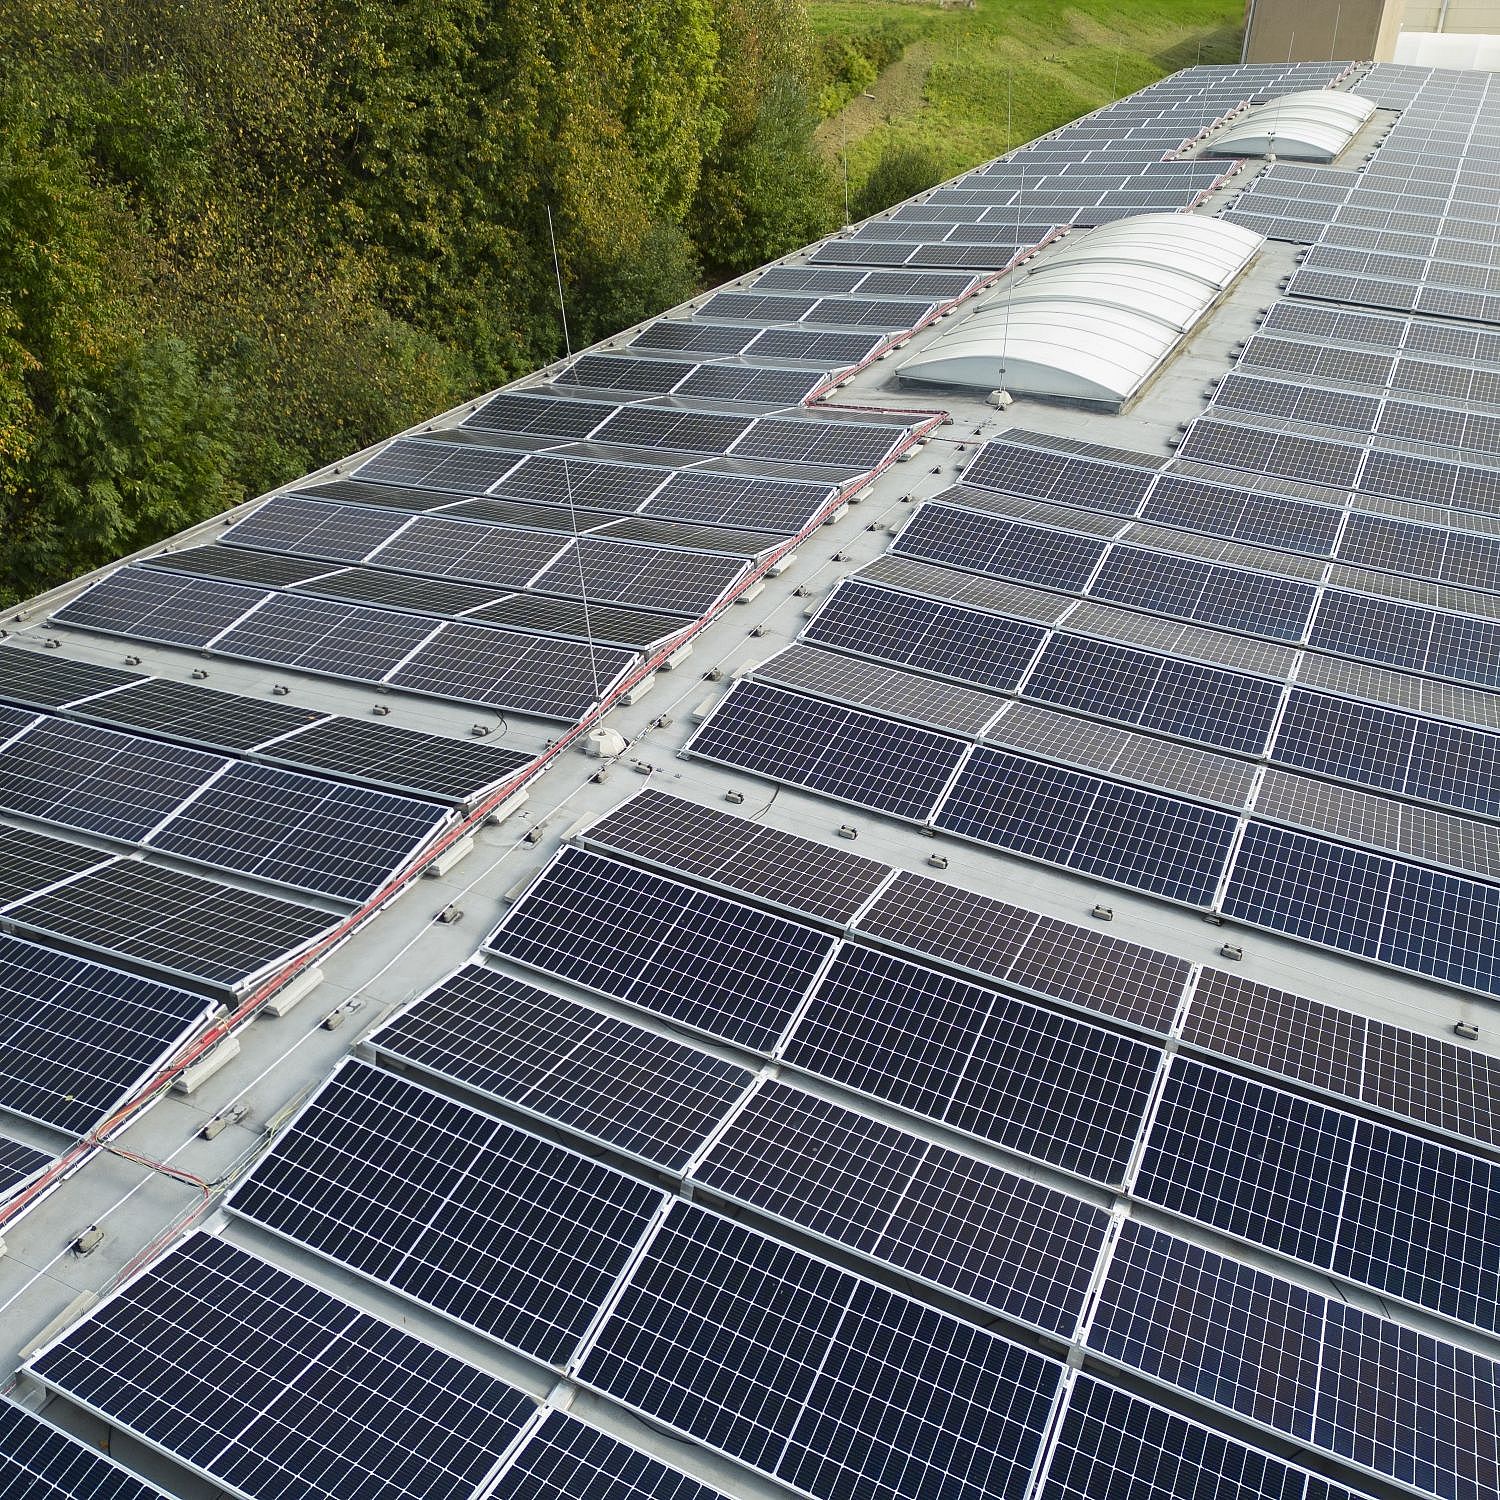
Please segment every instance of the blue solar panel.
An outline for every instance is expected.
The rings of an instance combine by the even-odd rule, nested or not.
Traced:
[[[1237,824],[1232,816],[1183,801],[982,746],[969,759],[938,814],[937,826],[970,839],[1194,905],[1210,906]]]
[[[802,634],[805,639],[836,646],[874,659],[893,662],[987,688],[1014,689],[1047,631],[1041,626],[863,583],[856,579],[841,585]]]
[[[585,850],[568,847],[489,938],[489,947],[501,955],[755,1051],[766,1051],[776,1041],[833,944],[831,938],[800,924]]]
[[[513,1348],[552,1364],[564,1364],[641,1239],[660,1201],[660,1191],[370,1065],[350,1061],[334,1075],[232,1197],[233,1211]]]
[[[1175,555],[1118,545],[1113,548],[1090,592],[1093,597],[1280,640],[1301,640],[1317,595],[1313,584]]]
[[[1500,923],[1500,891],[1489,885],[1342,846],[1314,836],[1250,822],[1222,902],[1225,915],[1484,993],[1500,994],[1500,952],[1492,938]]]
[[[816,700],[767,684],[749,681],[739,683],[689,744],[690,753],[905,818],[920,821],[929,816],[967,744],[950,735]]]
[[[1023,1500],[1059,1382],[1061,1365],[687,1204],[672,1211],[580,1369],[580,1380],[820,1500],[859,1495],[875,1500],[911,1500],[940,1493],[951,1500]]]
[[[783,1084],[771,1082],[755,1095],[693,1174],[695,1182],[973,1301],[1054,1333],[1074,1331],[1109,1222],[1103,1210]]]
[[[1306,1472],[1090,1377],[1081,1375],[1073,1387],[1038,1500],[1304,1500]]]
[[[1219,668],[1187,662],[1112,643],[1076,636],[1055,635],[1028,680],[1022,696],[1237,752],[1255,754],[1263,750],[1281,694],[1282,684]]]
[[[106,1455],[8,1400],[0,1400],[0,1490],[8,1500],[162,1500],[163,1492],[135,1477]]]
[[[1490,815],[1500,814],[1500,735],[1387,708],[1293,688],[1270,759],[1332,777]]]
[[[794,1031],[783,1055],[787,1064],[930,1119],[1096,1180],[1119,1181],[1137,1139],[1160,1057],[1158,1048],[852,942],[843,947]]]
[[[983,574],[1050,586],[1067,592],[1081,591],[1106,548],[1095,539],[934,503],[927,503],[892,545],[892,552],[958,567]]]
[[[1500,623],[1444,613],[1386,598],[1329,590],[1325,595],[1308,639],[1311,645],[1331,652],[1487,686],[1500,686]]]

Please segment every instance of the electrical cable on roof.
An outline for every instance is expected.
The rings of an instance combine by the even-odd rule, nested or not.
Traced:
[[[565,454],[562,459],[565,490],[578,569],[580,596],[593,689],[593,704],[598,705],[601,699],[596,647],[591,626],[591,617],[580,537],[572,488],[569,460]],[[559,302],[561,324],[566,354],[571,359],[571,346],[554,224],[551,208],[547,205],[546,210],[551,248]]]

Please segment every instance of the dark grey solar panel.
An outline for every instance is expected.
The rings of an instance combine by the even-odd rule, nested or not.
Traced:
[[[430,614],[440,618],[451,618],[485,605],[496,597],[498,590],[439,580],[386,573],[376,568],[359,567],[339,570],[302,585],[297,592],[413,613]]]
[[[671,474],[664,487],[643,506],[643,514],[687,521],[758,528],[788,534],[801,531],[836,493],[831,485],[789,480],[756,479],[735,474],[691,471]]]
[[[806,370],[715,363],[708,363],[699,366],[679,387],[678,395],[773,405],[794,405],[800,403],[824,382],[822,375]]]
[[[1161,1055],[1158,1048],[857,943],[846,943],[821,981],[782,1055],[785,1063],[956,1129],[1095,1181],[1120,1181],[1137,1140]]]
[[[754,1094],[693,1173],[694,1183],[895,1267],[899,1271],[1051,1332],[1071,1333],[1078,1322],[1091,1274],[1103,1245],[1107,1221],[1103,1211],[960,1153],[942,1148],[784,1084],[772,1082]]]
[[[0,807],[11,813],[81,829],[105,837],[131,842],[139,841],[225,765],[220,757],[200,750],[168,745],[104,728],[57,719],[45,719],[0,751]]]
[[[580,1380],[821,1500],[857,1494],[880,1500],[942,1491],[954,1500],[1023,1500],[1062,1368],[1054,1362],[685,1203],[671,1212],[579,1371]]]
[[[585,840],[593,845],[750,895],[761,901],[839,925],[849,922],[884,879],[888,868],[878,862],[767,827],[648,788],[621,805],[586,831]]]
[[[766,418],[760,420],[733,448],[735,458],[764,458],[844,467],[856,472],[873,468],[881,462],[904,435],[899,429],[876,424]]]
[[[689,351],[708,354],[737,354],[753,339],[755,331],[741,326],[686,320],[663,319],[649,326],[632,340],[632,345],[638,347]]]
[[[230,1210],[488,1336],[555,1366],[564,1364],[642,1238],[661,1199],[661,1191],[368,1064],[349,1060],[324,1085],[229,1199]]]
[[[748,357],[806,360],[825,365],[830,369],[840,369],[864,363],[886,340],[885,336],[871,333],[837,332],[791,328],[767,330],[756,334],[744,351]]]
[[[712,454],[724,454],[749,427],[751,419],[742,416],[658,406],[635,406],[620,409],[595,435],[596,441],[632,446]]]
[[[671,470],[649,465],[564,458],[545,454],[526,456],[515,470],[496,486],[495,495],[548,502],[561,528],[572,531],[575,518],[580,530],[613,514],[635,511],[644,499],[663,484]],[[480,519],[500,519],[499,515],[490,515],[484,502],[463,502],[455,507],[454,515],[475,515]]]
[[[203,646],[268,596],[261,590],[184,575],[165,575],[158,569],[128,567],[111,574],[56,611],[53,616],[61,624],[139,639],[189,646]]]
[[[361,681],[378,681],[440,626],[433,618],[312,597],[281,594],[215,642],[215,650],[222,654]]]
[[[453,502],[453,493],[439,489],[427,489],[380,483],[368,483],[352,479],[335,479],[309,485],[299,485],[289,492],[297,496],[333,503],[346,503],[384,507],[418,513],[449,505]]]
[[[963,740],[853,709],[827,704],[766,684],[746,681],[738,684],[690,742],[689,753],[919,822],[928,817],[966,749]]]
[[[268,740],[311,725],[324,716],[320,712],[279,701],[259,700],[166,679],[145,678],[126,688],[89,702],[74,711],[96,722],[176,740],[236,752],[247,750]]]
[[[263,895],[177,870],[128,859],[113,862],[53,891],[24,900],[7,912],[7,921],[20,932],[37,934],[47,942],[86,950],[181,978],[216,992],[235,991],[276,968],[335,925],[329,914],[280,897]]]
[[[403,1500],[413,1495],[474,1496],[535,1409],[531,1400],[487,1373],[211,1235],[191,1237],[32,1362],[40,1379],[231,1491],[261,1497],[302,1492],[339,1500]]]
[[[1197,906],[1208,907],[1227,862],[1237,823],[1230,814],[983,746],[968,759],[937,816],[938,826],[965,838]]]
[[[1095,569],[1106,548],[1098,540],[928,502],[902,531],[890,550],[899,555],[921,558],[992,576],[1042,584],[1067,591],[1079,590]]]
[[[594,537],[581,538],[535,578],[533,586],[543,592],[638,607],[646,610],[676,611],[695,619],[707,611],[743,575],[746,565],[742,558]]]
[[[596,699],[596,693],[605,694],[636,657],[634,653],[615,647],[510,631],[488,626],[457,624],[445,627],[439,635],[415,652],[389,679],[391,685],[422,694],[557,719],[576,720]]]
[[[243,547],[212,544],[178,551],[168,551],[141,560],[138,566],[206,578],[276,587],[292,585],[327,573],[330,569],[327,561],[306,561],[279,553],[252,550],[248,545]]]
[[[7,1399],[0,1403],[0,1488],[12,1500],[162,1500],[163,1492],[135,1476],[103,1453]]]
[[[617,518],[623,512],[634,510],[639,501],[633,492],[637,477],[629,469],[586,461],[568,461],[566,479],[562,475],[563,460],[557,460],[554,474],[562,481],[563,493],[546,503],[491,497],[478,497],[457,503],[443,514],[448,518],[572,535]],[[603,495],[598,506],[583,506],[576,501],[579,488],[602,488],[606,479],[622,475],[632,482],[619,487],[614,497]],[[515,479],[518,488],[525,486],[536,470],[526,470]],[[573,487],[573,503],[569,503],[568,488]],[[616,475],[606,475],[613,468]],[[643,480],[639,487],[647,489]]]
[[[792,645],[755,670],[755,678],[831,700],[893,716],[904,721],[970,736],[979,734],[1004,705],[1004,700],[994,695],[869,662],[856,660],[837,652],[825,651],[799,643]]]
[[[412,520],[407,514],[377,508],[325,503],[288,496],[274,497],[224,534],[225,544],[352,563],[361,560]]]
[[[86,697],[144,680],[140,674],[62,656],[57,653],[32,652],[17,648],[0,648],[0,698],[9,702],[46,708],[59,707]]]
[[[584,850],[568,847],[490,937],[488,946],[505,957],[758,1052],[770,1050],[833,946],[831,938],[803,925]]]
[[[647,646],[681,632],[695,622],[691,615],[672,615],[597,604],[591,600],[586,609],[582,601],[528,593],[505,599],[474,612],[472,619],[506,627],[638,647]]]
[[[659,519],[653,516],[632,516],[610,521],[596,533],[604,539],[634,541],[654,545],[752,558],[773,549],[785,538],[776,532],[713,525],[697,525],[674,519]]]
[[[403,534],[373,552],[371,559],[379,567],[485,585],[494,588],[522,587],[566,546],[566,538],[560,535],[430,516],[412,519]]]
[[[753,284],[753,290],[760,292],[781,291],[826,293],[849,293],[864,280],[863,274],[856,271],[845,271],[798,266],[774,266],[760,275]]]
[[[1179,448],[1180,455],[1234,468],[1313,482],[1341,490],[1351,488],[1360,469],[1362,448],[1289,433],[1279,433],[1257,426],[1202,419],[1194,422]]]
[[[528,752],[473,741],[457,740],[392,725],[332,716],[261,751],[261,758],[354,781],[461,804],[474,800],[483,792],[513,774],[534,759]]]
[[[0,825],[0,907],[4,907],[109,860],[111,855],[54,836]]]
[[[680,1171],[751,1083],[750,1072],[678,1042],[478,965],[469,964],[372,1035],[372,1048],[468,1092],[562,1127],[571,1132],[647,1162]]]
[[[53,1164],[55,1158],[53,1153],[13,1139],[0,1133],[0,1203]]]
[[[694,363],[619,355],[586,353],[576,359],[553,379],[558,387],[581,386],[604,390],[612,389],[650,394],[666,394],[695,369]]]
[[[569,400],[502,390],[463,423],[468,428],[579,438],[587,436],[616,409],[609,403]]]
[[[1006,903],[997,899],[900,870],[891,884],[856,923],[859,932],[892,946],[1082,1010],[1110,1015],[1146,1030],[1163,1034],[1170,1028],[1191,969],[1186,960]]]
[[[402,486],[419,486],[465,494],[482,493],[502,478],[521,461],[521,453],[462,446],[446,434],[447,440],[425,441],[414,438],[396,439],[355,471],[359,480]]]
[[[448,808],[387,792],[353,786],[275,766],[235,763],[150,837],[151,848],[179,857],[357,904],[373,896],[452,816]]]
[[[0,1107],[79,1138],[95,1128],[207,1015],[210,1003],[202,996],[11,937],[0,937]]]

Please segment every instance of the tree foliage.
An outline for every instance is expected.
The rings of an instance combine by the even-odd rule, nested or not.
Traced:
[[[834,223],[832,181],[812,148],[806,80],[810,54],[803,0],[142,0],[12,0],[0,9],[0,592],[19,596],[133,548],[556,357],[562,342],[549,230],[550,213],[575,345],[599,338],[693,294],[708,271],[739,270],[800,244]]]

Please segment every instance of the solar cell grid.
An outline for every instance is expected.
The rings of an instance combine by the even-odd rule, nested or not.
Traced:
[[[593,522],[595,507],[601,520],[606,513],[632,512],[665,481],[669,472],[655,466],[534,454],[522,459],[513,471],[493,486],[493,495],[543,502],[553,506],[559,527],[572,531],[575,517],[581,530]],[[482,514],[465,502],[454,507],[454,515]]]
[[[880,1500],[920,1496],[938,1484],[956,1500],[1022,1500],[1058,1382],[1059,1365],[686,1204],[674,1208],[580,1370],[580,1380],[821,1500],[857,1491]]]
[[[763,458],[844,467],[856,473],[871,469],[884,460],[905,434],[900,428],[870,423],[764,418],[758,421],[733,447],[734,458]]]
[[[760,1053],[774,1045],[833,946],[832,939],[803,925],[585,850],[568,848],[487,940],[492,952]]]
[[[886,865],[649,789],[625,802],[585,832],[587,842],[681,872],[841,926],[849,921],[886,878]]]
[[[331,570],[328,561],[306,560],[276,552],[257,551],[250,548],[216,543],[177,551],[166,551],[141,560],[138,566],[170,573],[186,574],[202,578],[278,587],[289,586],[328,574]]]
[[[191,1237],[32,1362],[42,1380],[227,1488],[264,1500],[298,1490],[341,1500],[396,1500],[428,1492],[473,1497],[534,1408],[530,1400],[493,1377],[210,1235]]]
[[[965,749],[965,742],[938,732],[815,700],[768,684],[742,680],[732,690],[688,745],[692,754],[910,819],[921,820],[929,816]]]
[[[128,567],[112,573],[55,611],[52,616],[58,623],[104,633],[187,646],[203,646],[270,596],[261,591],[211,579],[165,574],[159,569]]]
[[[1067,591],[1077,591],[1083,587],[1106,550],[1103,544],[1089,537],[1076,536],[1025,523],[991,517],[930,502],[903,529],[890,550],[900,555],[951,565],[990,576],[1042,584]]]
[[[695,1182],[970,1299],[1053,1332],[1069,1332],[1077,1325],[1090,1275],[1103,1244],[1107,1219],[1101,1210],[782,1084],[770,1083],[757,1092],[693,1173]]]
[[[583,354],[553,379],[557,386],[581,386],[604,390],[612,389],[650,394],[668,393],[695,369],[694,363],[617,355]]]
[[[650,325],[631,341],[632,346],[712,353],[740,353],[753,337],[753,330],[738,326],[690,320],[662,319]]]
[[[1208,906],[1228,857],[1236,821],[1228,814],[983,746],[969,758],[938,813],[937,825],[962,837],[1197,906]]]
[[[10,1112],[80,1137],[96,1127],[153,1065],[171,1052],[209,1011],[205,997],[11,937],[0,937],[0,1105]]]
[[[1095,1181],[1118,1182],[1139,1131],[1160,1052],[1152,1046],[853,942],[836,957],[782,1055],[786,1064],[904,1109]]]
[[[458,1084],[473,1095],[501,1103],[642,1160],[680,1171],[750,1084],[750,1072],[675,1041],[472,963],[437,986],[373,1034],[372,1045],[381,1055],[397,1057],[430,1075]]]
[[[410,516],[382,509],[341,504],[330,504],[284,495],[272,499],[224,533],[225,544],[345,562],[358,562],[408,524]]]
[[[862,363],[886,342],[886,336],[869,332],[835,332],[796,328],[773,328],[756,334],[743,351],[748,357],[808,360],[824,364],[832,370]]]
[[[323,716],[320,712],[281,702],[269,702],[162,678],[138,678],[129,686],[93,700],[73,711],[95,722],[239,752],[247,750],[266,741],[316,723]]]
[[[745,571],[746,565],[742,558],[587,536],[579,540],[538,573],[532,585],[541,591],[660,610],[674,610],[695,618],[707,611]]]
[[[402,534],[374,551],[370,559],[379,567],[481,584],[494,588],[523,587],[565,549],[567,538],[556,532],[537,532],[501,526],[488,526],[434,516],[414,518]]]
[[[142,681],[140,674],[48,653],[33,652],[18,648],[0,648],[0,700],[46,708],[59,707],[86,697]]]
[[[654,406],[622,407],[595,435],[595,441],[632,446],[714,454],[723,453],[749,428],[752,419],[736,415]]]
[[[465,420],[464,427],[578,438],[586,437],[617,409],[605,402],[590,402],[503,391],[489,399],[480,410]]]
[[[707,363],[700,366],[682,382],[677,392],[681,395],[773,405],[792,405],[800,403],[824,381],[822,375],[804,369],[763,367],[722,363]]]
[[[100,1452],[11,1401],[0,1402],[0,1483],[11,1500],[161,1500],[164,1492],[142,1480]]]
[[[1015,689],[1046,633],[1037,625],[866,584],[856,578],[842,583],[803,631],[805,639],[991,689]]]
[[[448,581],[399,575],[370,567],[352,567],[329,573],[301,585],[296,592],[412,613],[424,613],[440,618],[454,618],[483,606],[495,598],[498,590]]]
[[[642,1239],[661,1200],[661,1191],[376,1068],[354,1061],[343,1063],[229,1199],[230,1210],[490,1337],[550,1364],[565,1364],[610,1288]]]
[[[527,593],[502,599],[473,612],[467,619],[516,630],[578,638],[616,645],[644,647],[680,633],[695,623],[690,615],[645,611],[590,602],[586,609],[582,600]]]

